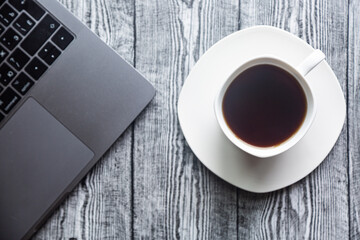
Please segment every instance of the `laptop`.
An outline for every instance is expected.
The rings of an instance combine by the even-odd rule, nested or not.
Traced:
[[[34,234],[44,221],[109,148],[151,100],[155,93],[153,86],[139,73],[55,0],[0,0],[0,239],[9,240],[28,239]]]

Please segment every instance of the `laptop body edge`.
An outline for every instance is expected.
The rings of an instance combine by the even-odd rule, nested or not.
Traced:
[[[26,165],[22,159],[14,159],[18,161],[9,172],[15,174],[7,176],[7,181],[17,180],[17,192],[9,195],[24,198],[14,203],[7,216],[0,216],[0,238],[11,239],[11,235],[1,228],[1,221],[19,221],[18,224],[22,224],[18,217],[17,208],[31,208],[33,203],[26,201],[36,199],[40,202],[33,208],[43,205],[36,220],[26,226],[18,226],[20,239],[29,239],[39,228],[81,180],[148,104],[155,95],[155,89],[145,78],[70,13],[58,1],[39,0],[38,2],[75,35],[76,39],[69,47],[48,70],[29,93],[16,107],[6,123],[0,129],[0,141],[14,134],[20,137],[25,129],[30,134],[32,130],[37,129],[42,132],[42,145],[34,155],[40,159],[37,166]],[[61,161],[59,155],[53,155],[58,150],[55,137],[59,134],[64,137],[63,142],[69,142],[67,149],[77,155],[78,159],[67,158],[72,161]],[[60,162],[58,167],[64,171],[58,173],[53,169],[53,179],[44,184],[43,174],[49,174],[46,169],[51,168],[54,159]],[[41,194],[48,197],[42,199],[30,190],[22,181],[28,180],[28,174],[32,177],[27,186],[36,185],[36,190],[45,189]],[[24,140],[18,143],[23,149],[23,155],[30,152],[29,147],[38,147],[29,141]],[[19,118],[30,119],[21,130]],[[46,137],[52,137],[54,144],[47,146]],[[20,156],[9,151],[7,156],[17,157],[22,156],[20,148]],[[39,116],[31,116],[33,110],[39,111]],[[10,199],[0,198],[0,204],[5,203]],[[53,131],[48,132],[44,126],[52,126]],[[13,176],[22,171],[26,177]],[[55,179],[63,179],[66,174],[66,181],[55,181]],[[42,163],[46,163],[47,168],[39,167]],[[8,164],[10,159],[5,159],[3,164]]]

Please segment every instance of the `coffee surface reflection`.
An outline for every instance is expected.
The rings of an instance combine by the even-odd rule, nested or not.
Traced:
[[[260,147],[266,147],[277,146],[294,135],[301,126],[305,118],[307,110],[307,103],[305,94],[300,84],[291,74],[279,67],[267,64],[260,64],[249,68],[238,75],[232,82],[227,89],[223,98],[222,107],[224,117],[227,124],[236,136],[249,144]]]

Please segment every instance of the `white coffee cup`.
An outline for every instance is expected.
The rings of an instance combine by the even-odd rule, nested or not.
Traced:
[[[219,90],[215,98],[214,103],[215,114],[218,122],[222,130],[229,140],[239,148],[248,153],[257,157],[264,158],[271,157],[282,153],[294,146],[306,133],[310,127],[316,113],[316,102],[312,90],[307,82],[306,75],[322,61],[325,59],[325,55],[319,50],[315,50],[299,65],[295,67],[274,56],[262,56],[254,58],[241,65],[228,77]],[[307,103],[307,110],[304,121],[297,131],[289,138],[285,141],[278,145],[270,147],[260,147],[249,144],[236,136],[226,123],[222,109],[223,99],[227,89],[235,78],[244,71],[249,68],[261,64],[265,64],[277,66],[289,73],[296,79],[304,91]]]

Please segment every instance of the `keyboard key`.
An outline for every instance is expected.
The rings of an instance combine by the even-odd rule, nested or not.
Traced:
[[[22,39],[14,30],[10,28],[11,29],[8,29],[6,33],[2,36],[0,40],[2,44],[10,50],[13,50],[18,44]]]
[[[4,33],[5,29],[1,24],[0,27],[0,35]]]
[[[16,70],[20,71],[27,63],[30,59],[22,50],[18,49],[16,49],[11,55],[8,59],[8,61]]]
[[[13,80],[16,75],[15,71],[5,63],[0,67],[0,83],[6,86]]]
[[[49,42],[48,42],[43,49],[39,52],[39,56],[49,65],[50,65],[60,56],[61,52],[61,51],[57,49],[54,45]]]
[[[5,47],[4,49],[1,45],[0,48],[0,63],[1,63],[5,60],[9,53],[5,50]]]
[[[63,50],[72,42],[74,38],[65,28],[61,27],[57,33],[56,33],[52,39],[52,40],[57,46]]]
[[[34,85],[34,83],[26,74],[22,73],[13,81],[12,85],[17,91],[23,95],[27,93],[30,88]]]
[[[38,80],[43,74],[47,69],[46,65],[39,60],[39,59],[35,57],[28,65],[25,69],[28,74],[36,80]]]
[[[8,114],[12,109],[19,101],[20,100],[20,96],[14,92],[11,88],[7,88],[0,96],[0,109],[6,114]]]
[[[5,26],[9,26],[12,21],[16,18],[17,14],[13,8],[12,8],[7,4],[6,4],[0,8],[0,22],[4,24]]]
[[[0,122],[4,120],[5,116],[4,115],[0,113]]]
[[[16,21],[14,22],[13,27],[17,30],[23,35],[25,35],[34,27],[35,23],[27,14],[23,13],[22,13]]]
[[[15,7],[18,11],[24,10],[37,20],[39,20],[45,13],[45,11],[37,4],[32,0],[9,0],[9,3]]]
[[[42,20],[34,29],[22,43],[21,46],[23,49],[31,55],[34,55],[47,40],[56,30],[59,26],[59,23],[54,20],[50,15],[46,15]]]

